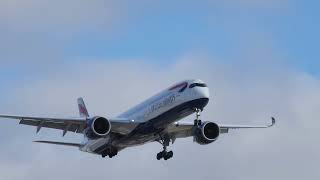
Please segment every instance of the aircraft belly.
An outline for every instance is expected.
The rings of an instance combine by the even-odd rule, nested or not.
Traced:
[[[133,137],[117,144],[116,147],[119,147],[124,148],[137,146],[145,144],[150,142],[154,142],[158,137],[159,136],[151,136],[153,135],[149,136],[151,135],[147,136]]]

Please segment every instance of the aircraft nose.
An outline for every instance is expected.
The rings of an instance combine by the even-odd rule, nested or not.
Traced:
[[[204,88],[202,94],[203,98],[208,98],[209,100],[210,96],[209,88],[205,87],[207,88]]]
[[[203,110],[205,106],[207,106],[208,103],[210,99],[208,98],[210,98],[209,89],[206,87],[196,87],[198,88],[194,88],[194,89],[196,96],[195,98],[197,99],[197,103],[196,108]]]
[[[208,87],[199,87],[197,88],[196,89],[196,93],[197,91],[198,98],[202,98],[209,99],[210,98],[210,94],[209,89]]]

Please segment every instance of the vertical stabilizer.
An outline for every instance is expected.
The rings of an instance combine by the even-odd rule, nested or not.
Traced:
[[[89,116],[89,114],[85,105],[83,98],[78,98],[77,102],[78,102],[79,113],[80,117],[88,118]]]

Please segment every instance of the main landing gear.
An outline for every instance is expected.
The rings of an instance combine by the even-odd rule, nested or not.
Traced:
[[[170,151],[168,152],[165,147],[164,150],[158,153],[157,156],[157,160],[161,160],[163,158],[165,160],[171,159],[173,156],[173,151]]]
[[[110,157],[108,158],[112,158],[118,154],[118,150],[114,148],[110,148],[106,149],[103,153],[102,151],[101,157],[102,155],[102,158],[104,158],[108,156]]]
[[[158,142],[163,145],[163,151],[162,151],[157,154],[157,160],[161,160],[163,158],[165,160],[171,159],[173,156],[173,151],[167,151],[167,147],[169,146],[170,142],[170,138],[168,137],[164,137],[164,138],[160,135],[161,140]]]

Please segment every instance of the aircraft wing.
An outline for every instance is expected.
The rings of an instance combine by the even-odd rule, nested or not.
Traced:
[[[166,130],[166,131],[172,139],[180,138],[184,138],[193,136],[194,127],[194,123],[192,122],[178,122],[169,126]],[[246,129],[263,128],[267,128],[271,127],[276,124],[275,118],[272,117],[272,123],[269,125],[263,125],[259,126],[255,125],[228,125],[218,124],[220,128],[220,133],[222,134],[227,133],[232,129]]]
[[[257,125],[259,126],[255,125],[219,125],[220,127],[221,132],[228,133],[229,130],[232,129],[248,129],[263,128],[269,128],[275,125],[276,121],[274,117],[273,118],[272,116],[271,121],[272,119],[271,124],[267,125]]]
[[[81,147],[82,145],[83,144],[75,143],[70,143],[62,142],[48,141],[32,141],[36,143],[51,144],[65,146],[77,147]]]
[[[68,132],[83,133],[83,132],[86,127],[86,119],[85,117],[75,118],[62,118],[40,117],[23,116],[5,115],[0,115],[0,118],[13,119],[19,120],[19,124],[27,125],[32,126],[36,126],[37,128],[37,133],[39,132],[42,127],[47,128],[63,130],[63,136]],[[111,131],[115,133],[125,134],[130,132],[132,128],[133,128],[138,124],[130,120],[122,119],[110,119],[111,124],[112,128]]]

